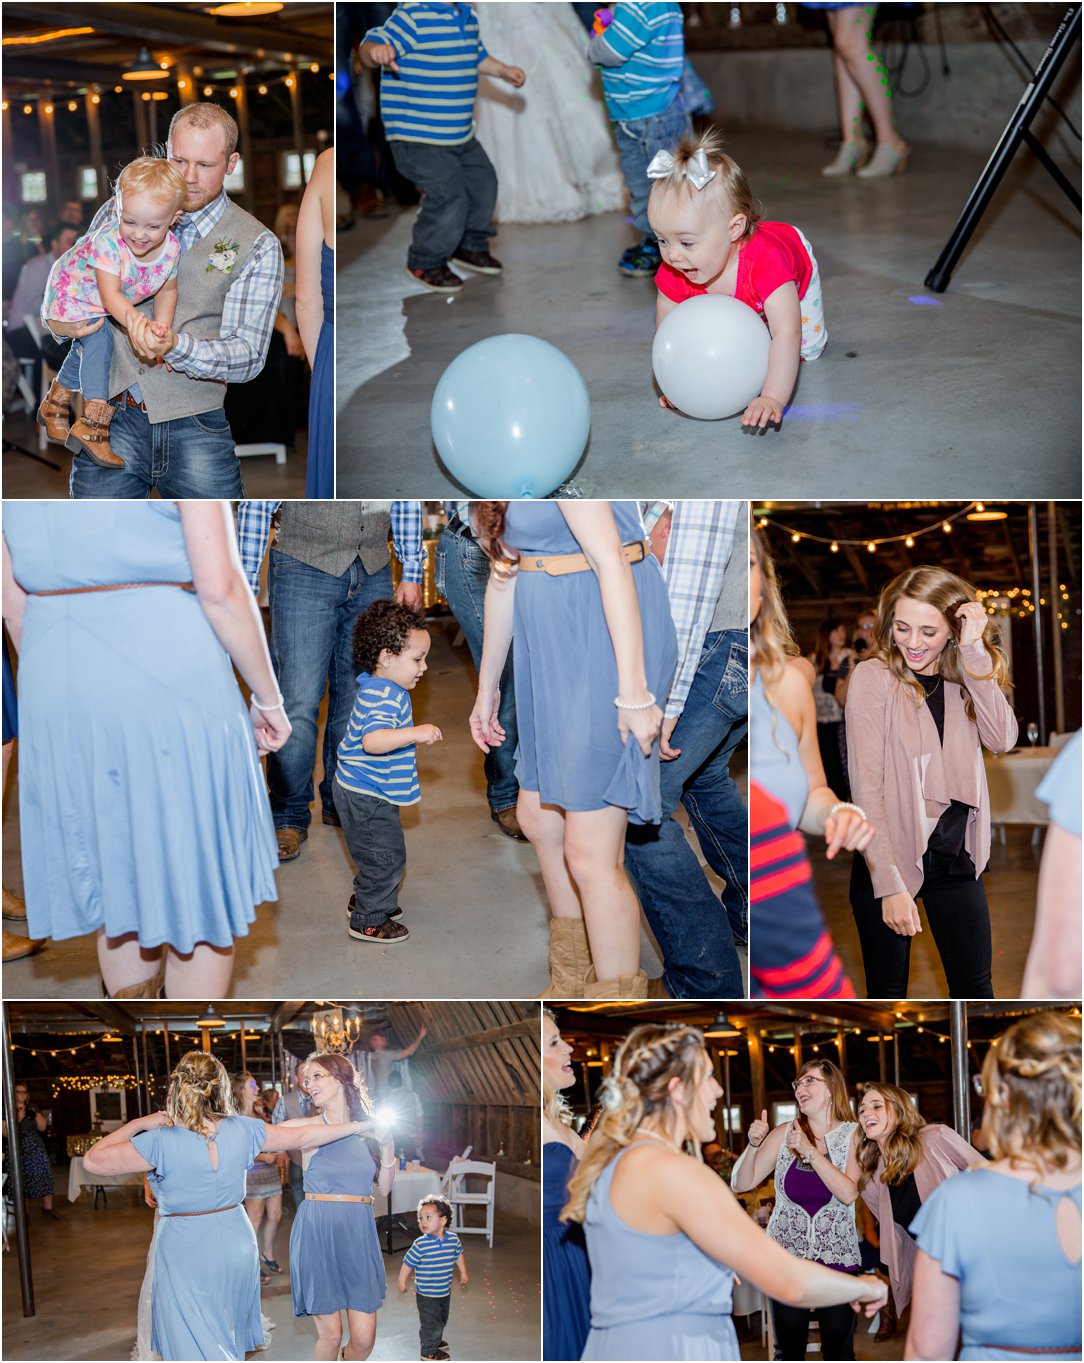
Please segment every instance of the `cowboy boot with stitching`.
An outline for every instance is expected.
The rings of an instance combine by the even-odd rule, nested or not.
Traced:
[[[72,425],[65,446],[74,454],[84,453],[93,463],[103,468],[118,469],[126,467],[125,461],[110,448],[109,441],[109,427],[115,410],[108,400],[93,399],[84,402],[83,416]]]
[[[584,985],[584,997],[588,999],[643,1000],[647,998],[647,976],[643,970],[638,970],[635,976],[622,977],[614,980],[600,981],[596,979],[594,967],[590,967]]]
[[[551,979],[547,989],[537,997],[541,999],[580,999],[584,997],[584,983],[592,961],[583,919],[555,918],[549,921],[549,966]]]
[[[54,443],[65,444],[70,432],[71,403],[75,391],[64,387],[54,378],[46,395],[40,405],[36,416],[37,424],[45,428],[49,440]]]

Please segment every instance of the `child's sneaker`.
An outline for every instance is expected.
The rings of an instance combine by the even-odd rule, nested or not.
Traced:
[[[618,269],[626,277],[635,277],[654,276],[662,264],[662,258],[657,246],[641,243],[624,252],[618,264]]]
[[[503,265],[487,251],[458,250],[451,258],[451,263],[473,272],[488,275],[499,275],[503,273]]]
[[[451,270],[446,265],[430,269],[415,269],[408,266],[405,271],[408,277],[432,291],[445,294],[458,293],[463,287],[463,281]]]
[[[348,928],[349,936],[355,940],[385,945],[392,945],[404,940],[409,937],[409,931],[403,923],[393,921],[389,916],[380,924],[373,926],[361,928],[355,928],[352,923]]]
[[[348,918],[351,917],[356,908],[356,894],[352,893],[349,901],[347,910]],[[388,915],[389,918],[399,918],[402,913],[401,906],[397,905]]]
[[[450,1360],[450,1355],[446,1349],[441,1348],[431,1353],[420,1353],[420,1360]]]

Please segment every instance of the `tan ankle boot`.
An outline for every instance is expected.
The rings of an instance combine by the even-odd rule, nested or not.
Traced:
[[[36,420],[39,425],[45,428],[48,438],[53,443],[64,444],[70,434],[70,410],[74,391],[66,388],[53,379],[48,392],[38,409]]]
[[[65,446],[74,454],[83,453],[94,463],[102,468],[118,469],[126,467],[125,461],[109,447],[109,429],[114,409],[107,400],[84,401],[84,415],[72,425]]]
[[[5,888],[2,888],[2,906],[3,916],[14,919],[25,920],[27,916],[25,902],[19,897]]]
[[[588,999],[643,1000],[647,998],[648,979],[644,971],[640,969],[636,975],[607,981],[597,981],[595,974],[594,967],[590,967],[584,985],[584,997]]]
[[[108,999],[153,999],[164,998],[164,986],[165,964],[164,958],[159,964],[155,975],[137,983],[117,990],[111,994],[106,990],[103,980],[101,983],[103,996]]]
[[[536,997],[540,999],[583,999],[584,983],[592,961],[583,919],[551,918],[549,928],[549,966],[551,979],[548,988]]]

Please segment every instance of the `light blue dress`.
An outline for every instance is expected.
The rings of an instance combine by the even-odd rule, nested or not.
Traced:
[[[379,1310],[387,1291],[386,1274],[376,1229],[373,1203],[304,1201],[295,1215],[290,1238],[290,1277],[294,1316],[332,1314],[344,1309],[370,1313]],[[359,1137],[347,1137],[316,1149],[303,1173],[305,1192],[372,1196],[378,1170],[367,1143]]]
[[[1055,1227],[1057,1206],[1063,1196],[1071,1199],[1080,1215],[1081,1186],[1063,1193],[1040,1187],[1033,1192],[1027,1183],[989,1169],[980,1168],[964,1172],[940,1185],[925,1202],[910,1225],[920,1248],[940,1265],[943,1272],[959,1280],[962,1346],[959,1359],[1025,1360],[1040,1352],[1067,1358],[1081,1358],[1081,1263],[1071,1263],[1060,1246]]]
[[[244,1360],[246,1352],[263,1347],[259,1289],[259,1267],[256,1238],[243,1205],[246,1172],[265,1140],[264,1123],[237,1115],[221,1121],[217,1134],[218,1168],[212,1167],[208,1139],[182,1127],[164,1127],[134,1135],[131,1143],[153,1168],[148,1178],[157,1199],[160,1217],[152,1294],[152,1348],[166,1360],[216,1359]],[[205,1212],[229,1207],[212,1215],[184,1216],[170,1213]]]
[[[768,702],[759,670],[753,678],[749,690],[749,735],[750,767],[753,778],[771,795],[784,806],[790,828],[797,829],[809,792],[808,779],[800,757],[797,735],[782,714]]]
[[[1079,729],[1067,742],[1037,788],[1037,797],[1049,805],[1050,820],[1077,838],[1081,837],[1081,808],[1082,794],[1081,771],[1081,752],[1082,734]]]
[[[516,582],[513,660],[518,734],[516,775],[521,788],[538,792],[542,801],[568,811],[590,811],[612,806],[625,808],[632,823],[659,823],[661,816],[658,743],[646,759],[635,742],[622,743],[614,700],[618,690],[616,664],[596,576],[590,569],[553,578],[542,571],[519,572]],[[677,644],[666,587],[657,561],[651,555],[631,568],[640,606],[647,686],[663,706],[677,665]],[[512,501],[508,506],[504,542],[524,557],[582,552],[555,501]],[[646,538],[638,508],[634,502],[612,502],[614,517],[623,543]]]
[[[167,943],[186,954],[201,940],[223,948],[247,933],[258,903],[276,898],[277,845],[251,724],[229,659],[193,593],[166,586],[27,599],[20,657],[20,805],[22,858],[29,932],[33,937],[71,938],[104,928],[110,937],[134,933],[146,949]],[[6,503],[3,527],[18,583],[29,592],[102,584],[192,580],[177,506],[169,502],[25,502]]]
[[[741,1358],[731,1314],[734,1273],[701,1250],[682,1232],[659,1237],[633,1230],[618,1217],[611,1204],[610,1193],[614,1170],[630,1149],[648,1142],[638,1141],[618,1153],[597,1180],[588,1198],[584,1225],[591,1268],[591,1329],[582,1358],[586,1360],[622,1360],[633,1363],[643,1360],[699,1360],[704,1363]]]

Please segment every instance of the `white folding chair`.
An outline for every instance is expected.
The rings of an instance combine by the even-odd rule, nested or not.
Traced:
[[[486,1235],[489,1248],[493,1243],[493,1228],[496,1163],[462,1159],[455,1161],[447,1195],[453,1209],[453,1228],[458,1235],[477,1233]],[[485,1225],[466,1225],[464,1214],[468,1207],[480,1207],[485,1209]],[[468,1190],[468,1179],[484,1180],[484,1191]]]
[[[440,1180],[439,1189],[444,1196],[449,1195],[457,1166],[468,1159],[473,1149],[473,1145],[468,1145],[460,1155],[452,1157],[446,1170]]]

